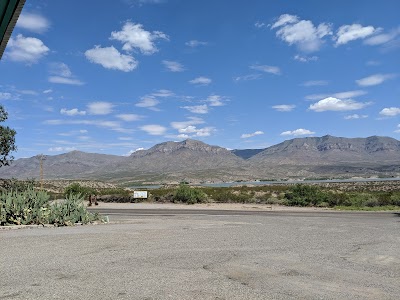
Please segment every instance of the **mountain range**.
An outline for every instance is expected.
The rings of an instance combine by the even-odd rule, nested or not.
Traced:
[[[43,162],[44,179],[89,179],[110,181],[124,183],[168,183],[184,181],[196,182],[207,181],[225,181],[267,179],[300,178],[343,177],[360,176],[364,177],[379,176],[389,177],[400,176],[400,141],[393,138],[374,136],[366,138],[346,138],[327,135],[322,137],[295,138],[264,149],[254,149],[230,150],[217,146],[212,146],[196,140],[187,140],[180,142],[167,142],[158,144],[147,150],[140,150],[126,157],[77,151],[51,156],[47,156]],[[23,179],[40,177],[40,161],[39,156],[28,158],[22,158],[15,161],[9,166],[0,168],[0,178],[16,178]]]

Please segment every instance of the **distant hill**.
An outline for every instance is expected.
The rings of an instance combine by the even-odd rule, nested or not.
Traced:
[[[327,135],[322,137],[311,137],[291,139],[265,149],[228,150],[222,147],[209,145],[203,142],[189,139],[181,142],[167,142],[158,144],[147,150],[139,150],[128,157],[73,151],[68,153],[46,157],[44,164],[44,178],[49,179],[90,179],[120,182],[178,182],[185,180],[194,182],[207,181],[227,181],[242,180],[292,178],[370,176],[400,176],[400,141],[389,137],[348,138],[336,137]],[[37,157],[17,159],[11,166],[0,168],[0,178],[39,178],[39,161]]]
[[[236,149],[230,151],[237,156],[242,158],[244,159],[248,159],[253,156],[265,150],[266,149]]]

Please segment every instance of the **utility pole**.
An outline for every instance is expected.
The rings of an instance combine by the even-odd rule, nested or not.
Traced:
[[[40,162],[40,178],[41,190],[43,190],[43,161],[46,159],[44,155],[42,154],[40,154],[38,158],[39,158]]]

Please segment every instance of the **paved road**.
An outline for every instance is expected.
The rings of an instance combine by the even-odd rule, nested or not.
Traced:
[[[116,223],[106,225],[0,231],[0,299],[217,299],[397,299],[400,292],[400,216],[390,213],[287,212],[168,210],[123,210],[117,211],[106,211]]]

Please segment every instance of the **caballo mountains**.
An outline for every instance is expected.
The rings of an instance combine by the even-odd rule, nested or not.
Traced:
[[[228,150],[221,147],[208,145],[200,141],[190,139],[180,142],[167,142],[158,144],[147,150],[140,150],[127,157],[74,151],[68,153],[46,157],[43,163],[44,179],[83,179],[102,180],[123,183],[135,182],[152,183],[175,183],[183,180],[195,183],[206,181],[220,182],[225,181],[297,178],[301,179],[312,178],[368,177],[378,176],[383,177],[400,177],[400,141],[389,137],[374,136],[366,138],[345,138],[326,135],[322,137],[295,138],[264,149]],[[39,157],[17,159],[11,166],[0,168],[0,177],[25,179],[30,178],[39,178]]]

